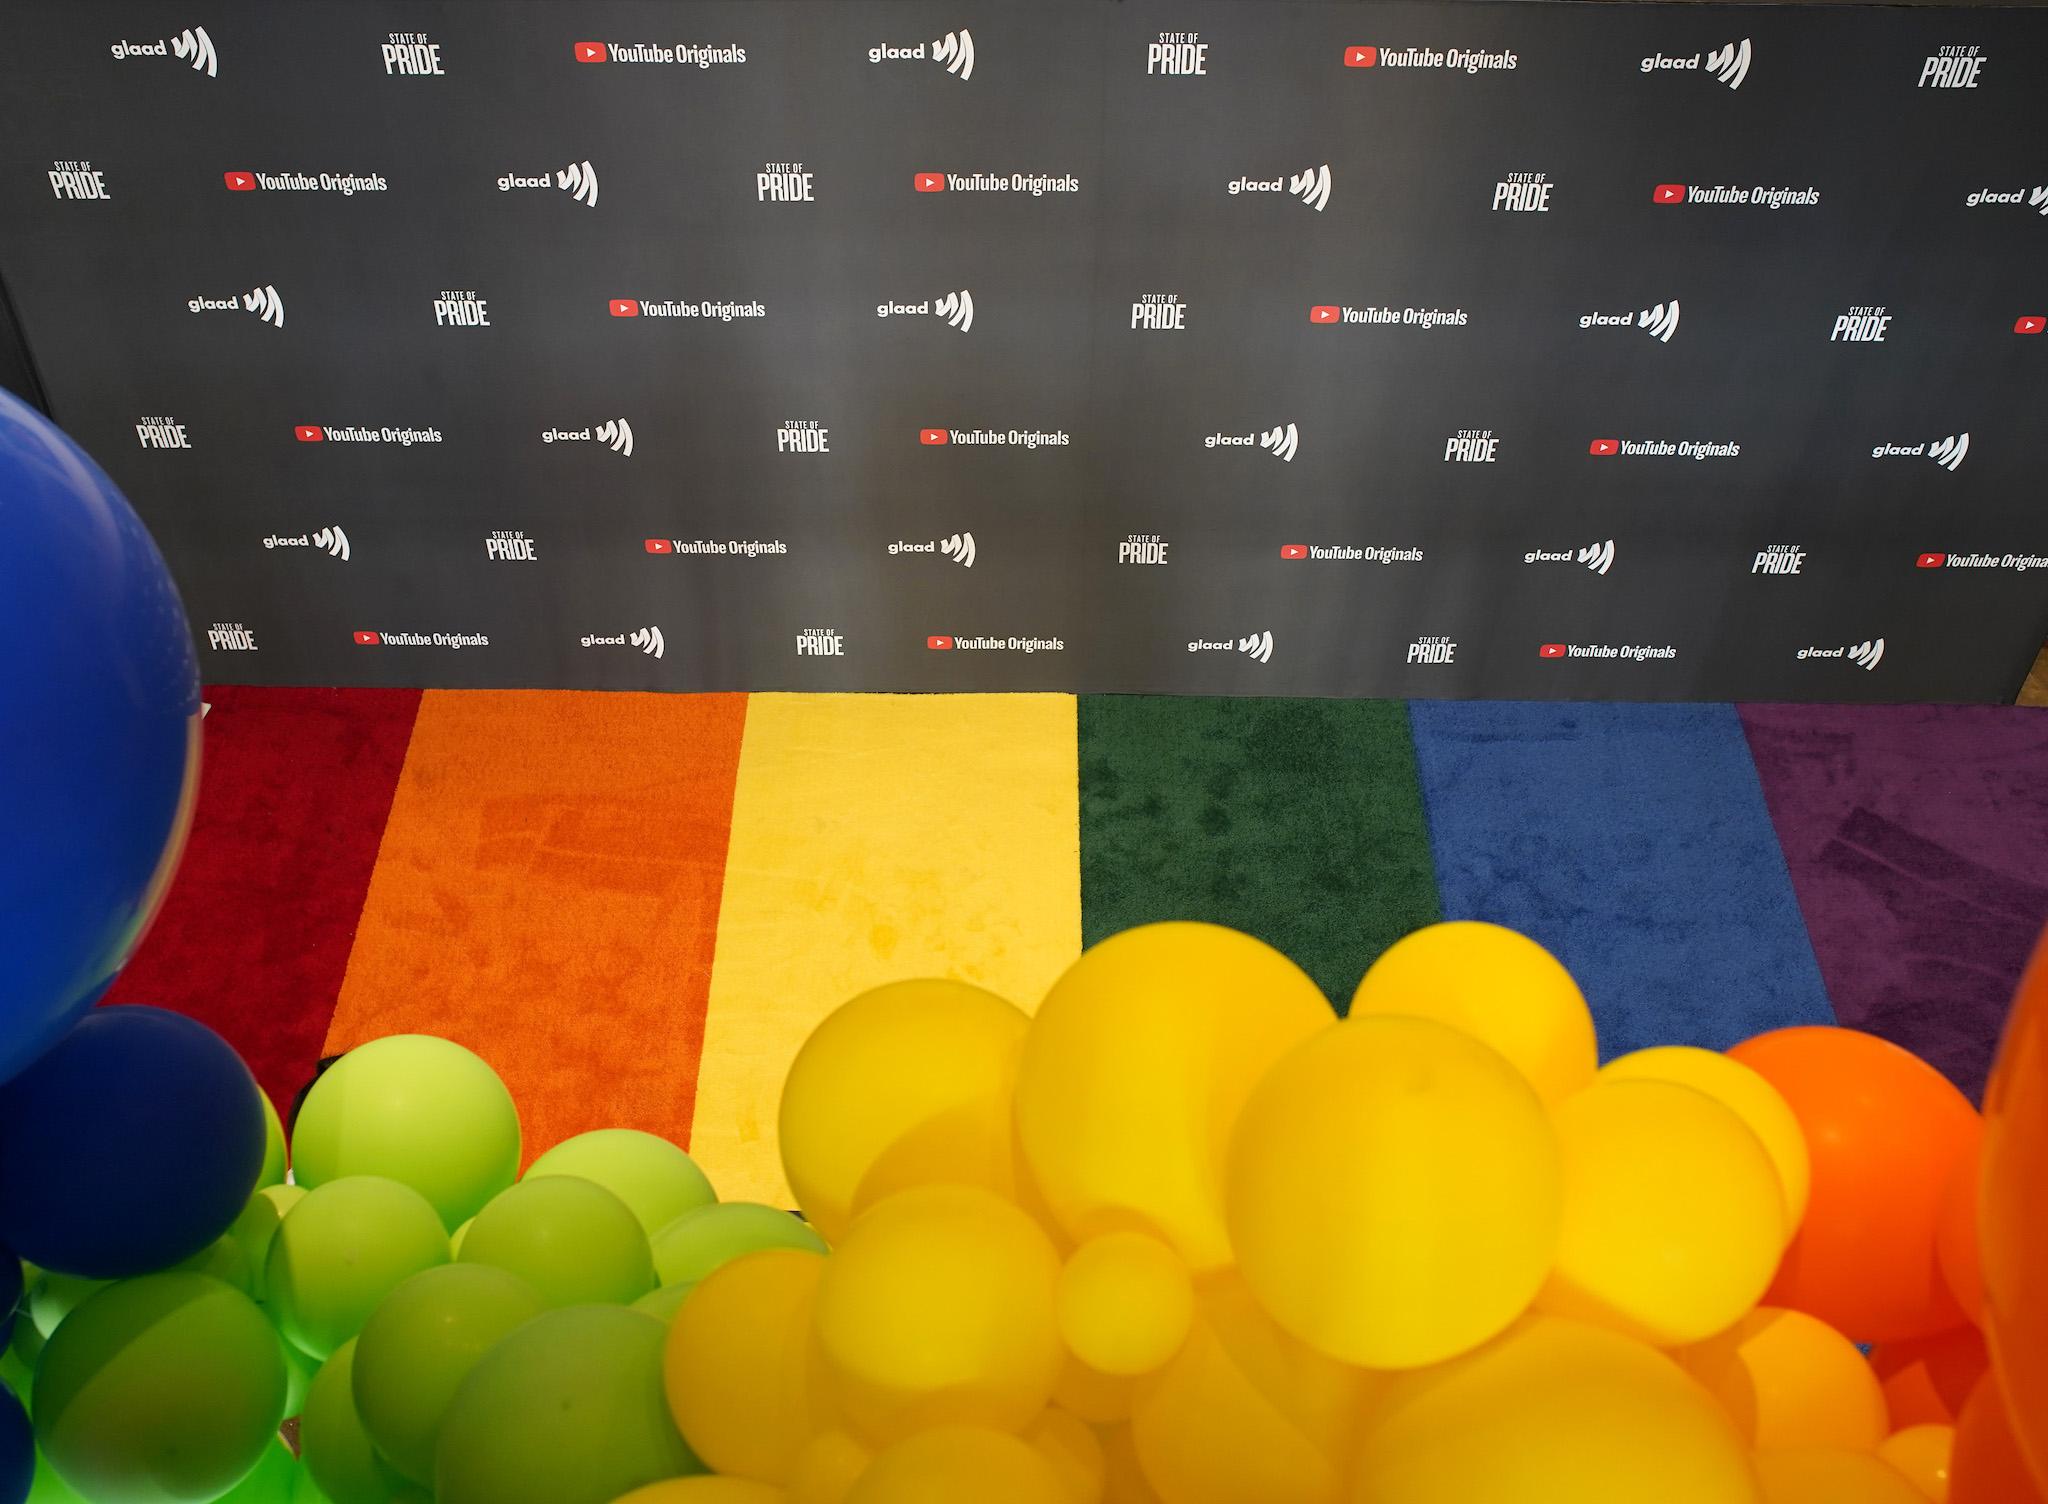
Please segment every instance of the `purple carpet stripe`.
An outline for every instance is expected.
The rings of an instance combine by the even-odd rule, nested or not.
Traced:
[[[1603,1059],[1650,1045],[1684,1043],[1719,1049],[1773,1027],[1834,1020],[1737,715],[1731,705],[1413,702],[1410,710],[1444,917],[1486,919],[1520,929],[1550,948],[1576,976],[1596,1017]]]
[[[2008,707],[1752,705],[1740,711],[1823,976],[1842,1022],[1883,1035],[1929,1059],[1973,1096],[1980,1093],[2017,977],[2048,912],[2048,711]]]

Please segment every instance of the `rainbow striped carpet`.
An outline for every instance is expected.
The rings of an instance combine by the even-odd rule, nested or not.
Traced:
[[[1491,918],[1538,937],[1581,979],[1610,1054],[1660,1041],[1723,1046],[1778,1024],[1836,1020],[1894,1037],[1978,1091],[2008,995],[2048,905],[2048,712],[2010,708],[1446,703],[1062,696],[661,695],[225,688],[211,690],[201,802],[186,862],[159,922],[109,1000],[176,1006],[223,1031],[285,1107],[327,1057],[385,1032],[441,1032],[490,1058],[522,1104],[530,1153],[589,1126],[640,1126],[687,1142],[727,1197],[787,1202],[773,1143],[778,1085],[792,1053],[821,1015],[867,985],[918,974],[959,975],[1030,1006],[1083,944],[1150,919],[1199,918],[1239,926],[1285,949],[1341,1004],[1364,969],[1393,938],[1439,917]]]

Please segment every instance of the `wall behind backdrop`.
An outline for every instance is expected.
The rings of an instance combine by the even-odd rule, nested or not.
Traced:
[[[108,467],[155,531],[181,583],[211,679],[228,682],[876,690],[1023,689],[1605,698],[2009,699],[2046,631],[2048,400],[2048,14],[1997,10],[1260,3],[273,4],[195,0],[190,4],[15,4],[0,65],[0,268],[55,417]]]

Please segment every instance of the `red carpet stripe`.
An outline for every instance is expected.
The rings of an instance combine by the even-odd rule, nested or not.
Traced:
[[[183,863],[153,928],[108,995],[108,1002],[156,1004],[195,1016],[216,1029],[240,1051],[282,1111],[315,1072],[421,697],[418,691],[216,686],[208,691],[200,795]]]

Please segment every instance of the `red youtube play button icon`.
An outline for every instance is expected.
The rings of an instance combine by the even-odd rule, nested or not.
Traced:
[[[920,193],[945,192],[946,184],[943,173],[917,172],[913,179],[915,191]]]
[[[951,650],[954,646],[954,638],[949,635],[932,635],[927,637],[927,648],[931,650]]]
[[[649,538],[644,540],[644,549],[647,554],[669,554],[673,552],[673,545],[671,540],[659,538]]]
[[[354,645],[379,645],[381,641],[381,633],[374,631],[354,631],[353,636]]]
[[[297,441],[303,443],[324,441],[324,430],[321,426],[309,425],[297,425],[294,430]]]
[[[1590,441],[1588,453],[1594,456],[1613,456],[1619,453],[1619,440],[1608,438],[1601,438]]]
[[[1547,643],[1541,645],[1539,649],[1539,657],[1545,659],[1561,659],[1567,656],[1566,645],[1561,643]]]
[[[947,445],[950,441],[949,430],[943,429],[924,428],[919,431],[919,441],[921,445],[931,446],[936,445]]]
[[[258,185],[252,172],[228,171],[223,174],[226,188],[230,191],[254,191]]]
[[[587,63],[605,62],[608,58],[608,48],[606,43],[597,41],[579,41],[574,44],[573,55],[578,62]]]
[[[2048,316],[2038,315],[2025,315],[2017,319],[2013,327],[2013,333],[2024,335],[2038,335],[2048,328]]]
[[[1346,48],[1344,55],[1344,65],[1348,68],[1365,68],[1375,66],[1378,60],[1376,46],[1364,46],[1354,45]]]
[[[1945,553],[1936,552],[1920,553],[1916,560],[1916,567],[1921,569],[1940,568],[1945,566],[1946,558]]]
[[[1677,204],[1685,201],[1687,191],[1685,185],[1673,183],[1657,184],[1653,191],[1653,204]]]
[[[1280,557],[1284,560],[1301,560],[1308,558],[1308,550],[1306,545],[1294,544],[1288,544],[1280,546]]]
[[[1312,305],[1309,316],[1311,324],[1335,324],[1341,322],[1342,310],[1338,305]]]
[[[615,299],[609,300],[609,312],[612,317],[637,317],[640,313],[640,302],[636,299]]]

